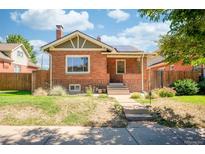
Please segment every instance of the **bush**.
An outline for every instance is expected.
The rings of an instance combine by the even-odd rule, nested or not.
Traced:
[[[202,80],[198,82],[199,90],[201,94],[205,94],[205,78],[203,79]]]
[[[86,96],[93,96],[93,90],[91,86],[87,87],[86,88]]]
[[[45,89],[41,88],[37,88],[34,92],[33,95],[36,96],[47,96],[48,94],[48,93]]]
[[[171,88],[165,87],[164,88],[160,88],[158,91],[158,96],[161,97],[171,97],[175,96],[176,92],[176,91]]]
[[[196,82],[190,79],[185,79],[181,80],[178,80],[174,82],[171,86],[176,90],[176,95],[192,95],[197,94],[199,90],[198,85]]]
[[[61,86],[55,86],[50,90],[49,95],[54,96],[65,96],[67,94],[65,89]]]
[[[131,98],[133,99],[137,99],[141,98],[141,94],[138,92],[134,92],[133,94],[132,92]]]
[[[159,97],[156,90],[158,89],[154,89],[154,91],[153,89],[151,95],[152,93],[151,98],[152,99],[157,99]],[[149,93],[145,93],[145,97],[146,99],[150,99],[150,97]]]
[[[100,98],[104,99],[109,97],[108,96],[107,94],[101,94],[97,97]]]

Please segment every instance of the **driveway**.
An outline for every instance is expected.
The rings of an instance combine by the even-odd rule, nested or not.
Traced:
[[[19,145],[35,144],[39,145],[46,144],[57,144],[80,145],[84,144],[88,145],[105,144],[113,144],[132,145],[141,144],[145,145],[150,144],[158,145],[156,144],[205,144],[205,129],[181,129],[164,127],[154,123],[148,122],[147,123],[141,122],[136,123],[129,123],[128,128],[110,128],[106,127],[104,128],[69,126],[44,126],[40,127],[36,126],[0,126],[0,144],[21,144]]]

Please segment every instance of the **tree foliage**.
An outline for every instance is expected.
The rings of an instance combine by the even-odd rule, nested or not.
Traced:
[[[205,64],[205,10],[182,10],[175,9],[177,10],[139,10],[141,16],[143,17],[147,17],[149,20],[158,22],[161,21],[166,22],[170,22],[170,30],[166,35],[162,36],[161,37],[158,43],[160,48],[159,53],[164,56],[167,62],[174,63],[180,60],[187,64],[199,65],[200,64]]]
[[[36,57],[33,50],[33,46],[30,44],[28,40],[21,35],[19,34],[11,34],[6,38],[6,42],[9,43],[22,43],[24,45],[31,57],[32,62],[35,63],[36,63]]]

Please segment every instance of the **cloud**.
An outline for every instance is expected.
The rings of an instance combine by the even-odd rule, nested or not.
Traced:
[[[49,58],[48,54],[47,54],[40,50],[40,47],[43,45],[47,44],[47,42],[42,40],[31,40],[29,41],[30,43],[34,48],[34,52],[36,56],[37,60],[37,65],[41,66],[42,64],[43,68],[48,68],[49,66]]]
[[[89,29],[93,29],[94,27],[93,22],[92,24],[89,20],[89,14],[85,11],[79,12],[72,10],[68,12],[59,9],[57,10],[27,10],[23,12],[19,12],[15,11],[16,12],[11,12],[10,17],[13,21],[17,22],[32,28],[34,29],[43,30],[54,30],[56,25],[59,24],[63,25],[64,27],[64,31],[68,32],[76,30],[80,30],[83,31]]]
[[[116,22],[126,21],[130,16],[130,14],[125,12],[126,11],[118,10],[111,10],[113,11],[109,11],[107,15],[112,18],[116,20]]]
[[[105,35],[101,36],[102,41],[112,45],[130,45],[135,47],[141,50],[150,51],[151,51],[157,48],[157,43],[156,43],[159,38],[160,35],[162,35],[166,34],[169,30],[169,23],[161,23],[163,22],[157,23],[146,23],[142,22],[132,27],[128,28],[121,32],[116,35]]]
[[[0,42],[4,41],[3,40],[3,39],[0,35]]]

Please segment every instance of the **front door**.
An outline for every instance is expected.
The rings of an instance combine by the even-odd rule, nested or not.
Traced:
[[[123,83],[123,74],[127,73],[126,72],[126,63],[125,59],[111,59],[113,60],[109,60],[111,61],[108,65],[108,69],[110,76],[110,82],[113,83]]]

